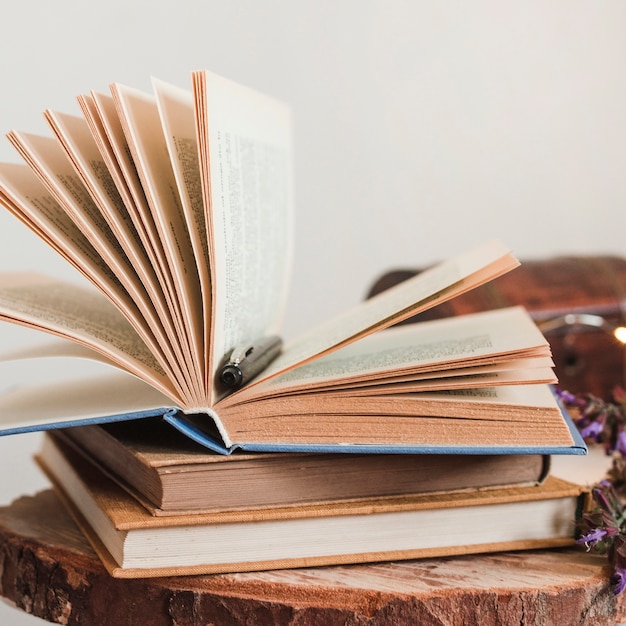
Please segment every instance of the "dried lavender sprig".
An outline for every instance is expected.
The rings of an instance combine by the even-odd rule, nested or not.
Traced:
[[[584,514],[579,523],[580,536],[579,543],[586,545],[588,550],[592,548],[601,554],[606,554],[613,571],[612,582],[614,594],[621,594],[626,588],[626,507],[622,496],[626,493],[626,391],[619,386],[613,392],[613,402],[607,402],[590,394],[574,394],[561,390],[557,390],[562,403],[572,412],[576,426],[584,438],[603,445],[606,453],[613,456],[613,464],[605,479],[592,489],[592,496],[596,504],[594,509]]]

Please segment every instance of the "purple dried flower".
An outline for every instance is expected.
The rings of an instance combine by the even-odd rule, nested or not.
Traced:
[[[626,587],[626,568],[616,567],[613,575],[611,581],[612,585],[614,585],[613,592],[616,595],[620,594]]]
[[[618,434],[617,438],[616,449],[622,456],[626,456],[626,433],[622,428]]]
[[[585,439],[604,444],[607,454],[611,454],[617,450],[626,454],[626,439],[620,440],[620,435],[626,428],[626,392],[620,388],[614,391],[614,402],[606,402],[590,394],[582,394],[576,395],[565,391],[559,394],[565,407],[571,410],[577,427]]]
[[[566,404],[571,406],[577,403],[578,399],[576,395],[566,390],[559,389],[557,388],[556,392],[558,397]]]
[[[592,494],[593,498],[605,514],[614,519],[618,517],[622,512],[622,506],[618,496],[615,492],[611,483],[607,480],[603,480],[592,489]]]
[[[607,453],[613,455],[613,464],[605,479],[593,487],[592,495],[597,507],[583,515],[579,523],[580,537],[577,542],[585,545],[588,550],[592,548],[601,554],[606,554],[613,571],[612,582],[615,594],[621,594],[626,588],[626,506],[619,496],[618,489],[626,492],[626,389],[616,388],[613,395],[613,402],[606,402],[590,394],[572,394],[568,392],[560,392],[559,396],[566,407],[571,410],[577,427],[584,438],[603,444]]]
[[[592,439],[598,441],[601,434],[604,428],[604,423],[598,420],[590,422],[587,426],[580,431],[582,437],[586,439]]]
[[[585,544],[588,550],[600,541],[607,536],[607,530],[602,528],[595,528],[590,531],[578,539],[577,543]]]

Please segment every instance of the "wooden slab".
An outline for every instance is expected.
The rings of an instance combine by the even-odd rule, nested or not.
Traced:
[[[178,626],[255,624],[259,626],[358,625],[506,625],[587,624],[598,626],[614,624],[626,617],[624,598],[613,596],[608,583],[608,572],[601,557],[576,548],[363,565],[263,572],[259,573],[166,579],[115,580],[107,573],[52,491],[47,490],[0,508],[0,594],[24,610],[53,623],[86,626]]]

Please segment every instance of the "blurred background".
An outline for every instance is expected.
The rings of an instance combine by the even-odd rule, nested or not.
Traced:
[[[68,0],[22,0],[2,9],[3,26],[0,41],[0,134],[13,130],[48,133],[40,112],[47,108],[78,113],[75,95],[118,82],[149,90],[151,75],[181,86],[189,86],[191,70],[206,68],[290,102],[295,120],[296,238],[292,293],[285,321],[287,338],[361,301],[377,275],[394,267],[422,267],[496,236],[524,260],[564,255],[624,254],[626,250],[626,4],[618,0],[443,1],[407,0],[242,0],[230,2],[177,0],[112,0],[99,4]],[[76,273],[8,213],[0,212],[0,271],[36,270],[79,281]],[[30,460],[39,438],[36,434],[0,440],[0,504],[48,485]],[[0,605],[0,622],[17,625],[43,622]],[[8,142],[0,141],[0,161],[18,160]]]

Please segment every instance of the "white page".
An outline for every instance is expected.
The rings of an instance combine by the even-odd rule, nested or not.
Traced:
[[[399,326],[380,331],[326,355],[242,391],[233,397],[232,401],[237,402],[268,394],[305,389],[314,389],[327,384],[333,387],[365,380],[384,384],[389,377],[411,378],[411,374],[436,371],[448,372],[460,368],[509,360],[513,357],[536,356],[550,356],[548,343],[528,314],[521,306],[502,309]],[[545,360],[540,365],[545,368]],[[537,371],[530,376],[538,376]],[[550,382],[555,381],[552,374]]]
[[[124,250],[80,179],[60,144],[53,138],[12,131],[9,135],[12,142],[42,183],[84,235],[123,286],[124,292],[118,294],[117,303],[129,319],[133,319],[135,326],[142,326],[145,330],[152,327],[146,321],[146,317],[154,319],[154,308],[147,294],[143,283],[130,263]]]
[[[0,323],[0,427],[4,430],[14,428],[30,428],[53,423],[92,418],[98,419],[159,408],[170,408],[178,401],[128,372],[103,354],[74,341],[48,335],[34,329],[18,328],[13,324]],[[22,340],[19,347],[7,348],[18,331]]]
[[[402,379],[378,380],[348,384],[341,386],[330,386],[326,389],[322,389],[321,393],[344,393],[348,392],[352,396],[371,396],[452,390],[457,389],[471,389],[504,385],[533,384],[550,384],[558,382],[551,366],[522,368],[501,368],[497,365],[487,365],[457,370],[453,370],[447,375],[441,371],[432,375],[418,375],[413,378],[407,376]],[[320,393],[311,389],[309,393]]]
[[[138,284],[144,288],[133,291],[132,295],[158,342],[159,347],[165,354],[169,362],[177,360],[180,368],[180,351],[176,351],[177,338],[161,284],[127,209],[95,142],[85,119],[48,110],[45,114],[46,118],[107,223],[125,252],[139,279]]]
[[[92,92],[91,96],[83,95],[78,97],[78,102],[102,157],[121,197],[153,267],[166,293],[167,301],[171,303],[171,277],[165,261],[162,243],[159,239],[140,180],[130,154],[128,146],[115,106],[113,98],[109,95]]]
[[[153,84],[165,139],[169,154],[195,259],[200,286],[202,306],[202,323],[193,325],[196,331],[203,330],[202,334],[197,332],[193,341],[200,349],[198,366],[206,390],[209,386],[209,375],[205,368],[210,356],[208,347],[210,330],[211,306],[211,283],[209,267],[210,263],[205,209],[203,203],[195,120],[193,95],[191,91],[182,89],[153,78]]]
[[[8,135],[11,142],[48,190],[78,226],[120,280],[126,283],[133,272],[124,251],[78,176],[59,143],[54,138],[12,131]]]
[[[0,393],[0,425],[4,431],[12,429],[30,429],[51,424],[67,422],[69,426],[72,421],[84,419],[99,419],[105,416],[124,415],[171,407],[172,403],[171,398],[127,372],[116,371],[112,368],[108,375],[80,378],[70,381],[45,384],[31,378],[24,386],[15,386]],[[0,375],[11,376],[14,370],[9,366],[0,362]]]
[[[79,269],[112,298],[113,292],[123,292],[124,288],[100,255],[78,227],[71,219],[28,166],[14,163],[0,163],[0,202],[7,209]]]
[[[202,311],[202,297],[194,254],[162,128],[156,101],[152,95],[115,83],[111,88],[121,121],[154,218],[159,238],[162,242],[166,260],[172,274],[174,303],[179,311],[184,331],[183,348],[187,358],[190,372],[201,374],[200,365],[203,359],[202,345],[198,346],[195,338],[203,336],[202,318],[196,313]],[[204,397],[204,376],[193,381],[198,400]]]
[[[171,343],[178,363],[185,364],[182,347],[185,341],[183,325],[173,283],[172,273],[166,259],[163,244],[161,240],[143,188],[112,96],[91,91],[91,96],[79,96],[79,102],[104,160],[123,199],[162,288],[168,312],[165,321],[168,328],[173,329],[177,339]]]
[[[214,289],[214,308],[212,342],[212,372],[216,371],[223,356],[241,342],[250,342],[261,336],[278,333],[283,318],[291,267],[292,226],[293,214],[291,113],[285,105],[269,97],[208,72],[196,72],[193,77],[198,119],[204,201],[209,214],[208,221],[213,240],[211,266]]]
[[[80,287],[59,279],[53,279],[33,273],[8,274],[0,274],[0,320],[16,323],[75,341],[103,354],[117,365],[141,378],[162,392],[178,398],[172,383],[142,339],[119,310],[105,297],[93,290]]]
[[[340,378],[338,382],[331,379],[324,379],[312,386],[301,387],[314,393],[316,389],[326,390],[367,388],[373,390],[378,387],[389,387],[423,381],[454,379],[464,377],[476,377],[492,374],[497,375],[503,372],[511,372],[524,378],[539,376],[543,377],[542,373],[530,374],[533,369],[539,372],[551,373],[540,382],[553,383],[558,382],[554,373],[554,360],[548,356],[513,358],[502,360],[497,356],[469,360],[470,364],[457,364],[449,366],[444,365],[428,367],[423,371],[417,371],[411,367],[402,372],[383,373],[374,377],[366,376],[362,379],[355,377],[346,382]],[[298,393],[298,386],[285,388],[285,393]],[[272,395],[279,393],[274,387]],[[268,384],[275,379],[268,379]]]
[[[131,264],[150,292],[150,297],[157,300],[159,307],[159,316],[163,317],[166,309],[162,304],[164,297],[155,269],[127,207],[119,192],[108,166],[103,159],[86,120],[82,118],[58,112],[47,110],[45,116],[59,141],[104,218],[122,247]]]
[[[251,386],[259,383],[264,379],[305,363],[375,331],[382,329],[473,288],[519,265],[519,263],[501,243],[493,241],[463,253],[421,273],[370,299],[302,335],[287,345],[282,355],[275,360]]]
[[[154,326],[145,324],[142,314],[112,271],[82,232],[45,188],[28,166],[19,164],[0,163],[0,203],[23,222],[78,270],[117,306],[119,310],[123,311],[163,366],[170,374],[172,378],[184,379],[181,371],[171,352],[162,351],[162,343],[155,338]]]
[[[124,249],[133,266],[144,275],[150,275],[151,269],[146,252],[141,245],[140,239],[123,200],[103,159],[86,120],[80,117],[46,109],[44,116],[73,166],[109,226]]]

